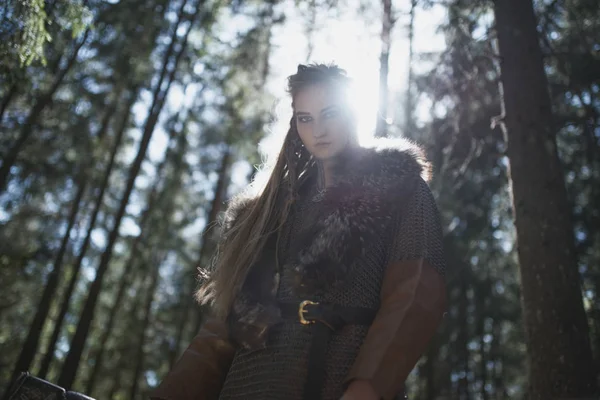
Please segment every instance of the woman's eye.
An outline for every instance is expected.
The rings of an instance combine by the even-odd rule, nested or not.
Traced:
[[[339,113],[338,110],[330,110],[332,111],[328,111],[325,113],[323,115],[324,118],[332,118],[338,116]]]
[[[312,121],[312,117],[308,116],[299,116],[298,119],[299,122],[302,123],[306,123]]]

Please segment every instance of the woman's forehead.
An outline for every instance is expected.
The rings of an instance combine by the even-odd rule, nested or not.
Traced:
[[[319,113],[322,109],[338,104],[339,102],[339,98],[331,87],[330,85],[322,84],[314,84],[301,89],[296,95],[294,99],[295,112]]]

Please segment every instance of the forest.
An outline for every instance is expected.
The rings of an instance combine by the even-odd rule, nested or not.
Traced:
[[[281,144],[291,103],[285,92],[285,77],[294,73],[299,62],[336,63],[353,77],[362,138],[404,136],[422,145],[434,165],[431,185],[442,216],[447,273],[448,309],[436,336],[406,382],[409,400],[596,399],[600,372],[600,28],[600,4],[595,0],[8,0],[0,4],[0,396],[21,370],[99,399],[146,399],[200,328],[205,310],[193,301],[200,267],[211,265],[219,240],[220,224],[228,200],[251,180],[265,155]]]

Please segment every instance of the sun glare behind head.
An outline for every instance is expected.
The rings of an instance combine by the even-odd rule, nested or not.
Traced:
[[[372,75],[372,71],[360,68],[352,73],[348,73],[352,78],[353,82],[349,88],[350,104],[355,113],[360,144],[364,144],[370,141],[374,135],[374,130],[376,121],[376,117],[378,109],[378,85],[373,83]]]

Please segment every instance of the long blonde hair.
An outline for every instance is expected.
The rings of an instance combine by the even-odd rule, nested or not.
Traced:
[[[264,248],[270,234],[276,232],[279,240],[281,228],[287,219],[291,207],[296,199],[300,180],[313,171],[315,163],[309,152],[303,145],[297,130],[295,116],[291,117],[289,128],[278,156],[263,191],[245,206],[221,240],[214,265],[214,270],[196,293],[196,300],[202,304],[212,302],[214,313],[221,318],[225,318],[242,286],[250,268],[257,260]],[[344,90],[348,83],[345,71],[334,65],[313,64],[299,66],[297,73],[288,78],[288,92],[292,98],[292,108],[294,108],[294,98],[298,92],[309,85],[320,84],[331,85],[334,90]],[[235,207],[245,200],[243,193],[232,200],[230,208]]]

